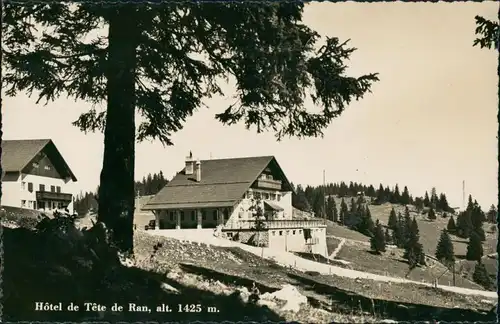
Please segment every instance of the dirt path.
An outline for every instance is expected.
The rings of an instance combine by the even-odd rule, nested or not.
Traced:
[[[225,239],[221,239],[213,236],[213,231],[193,230],[185,230],[181,231],[169,230],[155,230],[153,231],[147,231],[148,234],[174,238],[181,240],[203,243],[217,246],[230,247],[238,247],[257,256],[271,259],[284,266],[292,267],[301,271],[315,271],[324,274],[334,274],[338,276],[356,279],[357,278],[386,282],[409,283],[431,287],[434,285],[416,281],[364,272],[316,262],[298,257],[292,253],[265,248],[255,247]],[[497,292],[471,289],[453,286],[446,286],[438,285],[437,287],[444,290],[462,294],[484,296],[482,297],[497,299]]]
[[[331,254],[330,253],[329,259],[334,259],[341,250],[346,241],[346,239],[344,238],[340,238],[334,237],[340,240],[340,242],[339,244]]]

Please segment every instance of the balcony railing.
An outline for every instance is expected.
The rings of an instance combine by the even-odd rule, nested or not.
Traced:
[[[65,201],[71,201],[72,199],[72,194],[66,193],[62,193],[43,191],[36,191],[36,199],[42,201],[46,200]]]
[[[277,190],[281,190],[282,186],[282,182],[281,180],[267,179],[258,179],[256,183],[256,185],[258,188],[267,189]]]
[[[275,229],[298,228],[309,228],[326,227],[326,224],[324,220],[265,220],[265,229]],[[250,229],[255,228],[255,220],[236,220],[227,223],[224,227],[224,229]]]

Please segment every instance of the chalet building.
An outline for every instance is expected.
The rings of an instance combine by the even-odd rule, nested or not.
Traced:
[[[73,212],[73,196],[68,189],[69,183],[78,181],[75,176],[54,144],[51,139],[36,139],[32,140],[5,140],[1,142],[2,152],[1,160],[2,168],[1,180],[2,184],[2,190],[1,205],[21,208],[50,210],[68,208],[69,212]]]
[[[314,252],[324,254],[326,250],[326,227],[322,220],[292,219],[292,195],[293,189],[281,167],[273,156],[202,160],[194,160],[191,153],[186,159],[185,166],[165,187],[146,203],[142,210],[152,210],[156,219],[156,230],[208,229],[218,227],[229,236],[244,241],[250,240],[255,233],[256,218],[255,213],[255,204],[259,200],[265,221],[265,228],[263,237],[267,246],[273,246],[289,250],[306,250],[311,244],[322,250]]]

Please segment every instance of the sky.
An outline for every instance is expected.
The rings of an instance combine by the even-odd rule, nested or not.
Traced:
[[[377,187],[381,183],[402,188],[406,185],[413,196],[421,196],[433,187],[446,194],[451,205],[462,207],[462,181],[465,181],[465,196],[471,194],[486,209],[492,204],[497,204],[498,191],[497,172],[497,118],[498,100],[497,55],[495,51],[472,47],[475,27],[474,17],[478,14],[493,20],[497,16],[498,4],[494,2],[414,3],[393,2],[367,3],[339,3],[317,2],[306,5],[302,21],[323,36],[337,37],[341,40],[351,39],[350,45],[357,48],[348,63],[350,77],[378,71],[380,80],[372,88],[372,93],[349,105],[346,111],[325,130],[323,138],[287,139],[277,142],[272,133],[257,134],[241,125],[224,126],[213,117],[232,103],[234,84],[222,85],[225,96],[204,100],[209,109],[202,108],[186,121],[184,128],[173,136],[174,146],[165,147],[159,142],[146,141],[136,145],[136,179],[161,170],[168,179],[183,168],[186,155],[191,151],[200,159],[274,155],[290,180],[297,184],[319,185],[323,183],[323,169],[327,182],[353,181]],[[4,139],[52,138],[78,179],[72,190],[76,193],[97,188],[102,163],[103,135],[99,133],[85,134],[70,124],[83,112],[91,108],[91,104],[62,97],[46,105],[36,104],[36,98],[21,94],[14,97],[3,96],[3,125]]]

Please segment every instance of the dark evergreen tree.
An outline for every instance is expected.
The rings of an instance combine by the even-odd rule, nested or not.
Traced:
[[[405,213],[402,224],[404,241],[406,242],[411,239],[410,238],[412,229],[412,220],[410,217],[409,213]],[[418,231],[418,226],[417,229]]]
[[[348,208],[346,203],[345,202],[344,198],[342,198],[341,202],[341,206],[339,218],[340,224],[345,225],[346,218],[348,217]]]
[[[492,204],[488,212],[487,213],[487,220],[488,222],[496,224],[497,222],[497,215],[498,213],[496,208],[495,205]]]
[[[357,230],[361,233],[368,236],[372,236],[375,230],[375,225],[372,219],[371,214],[369,208],[359,208],[363,212],[359,214],[360,218],[360,221],[357,227]]]
[[[437,208],[440,212],[441,211],[449,212],[451,209],[447,201],[446,195],[443,193],[441,193],[439,199],[438,203],[437,204]]]
[[[435,209],[437,208],[438,201],[439,199],[437,195],[437,192],[435,187],[434,186],[431,190],[430,204],[430,208],[431,207]]]
[[[183,125],[187,117],[196,112],[206,98],[223,93],[218,82],[234,75],[238,103],[215,115],[222,124],[232,124],[245,120],[247,128],[256,127],[258,132],[274,130],[278,139],[288,136],[317,137],[332,120],[340,115],[351,100],[361,98],[378,79],[375,73],[355,78],[347,75],[345,62],[354,51],[336,37],[327,38],[323,47],[315,46],[322,38],[302,22],[304,3],[262,3],[244,6],[223,2],[212,4],[186,3],[181,5],[143,3],[139,4],[117,3],[110,7],[97,2],[79,3],[30,3],[22,6],[13,2],[2,4],[2,63],[5,73],[2,79],[6,96],[15,96],[22,92],[37,96],[38,101],[53,101],[64,94],[96,105],[106,102],[106,111],[91,110],[81,116],[74,124],[84,131],[104,131],[103,167],[100,178],[98,219],[113,233],[111,239],[121,251],[133,253],[133,239],[135,142],[150,138],[158,140],[165,145],[173,145],[172,137]],[[308,112],[303,108],[309,88],[322,108],[320,112]],[[144,119],[136,128],[136,113],[143,115]]]
[[[388,244],[392,243],[393,241],[393,239],[390,231],[387,227],[384,234],[385,238],[385,242]]]
[[[449,265],[455,261],[453,244],[449,235],[447,231],[446,230],[442,230],[440,237],[440,238],[437,245],[435,254],[436,258],[444,264]]]
[[[472,277],[474,282],[480,285],[486,289],[488,290],[492,288],[493,284],[491,279],[490,278],[486,268],[484,264],[479,260],[476,264]]]
[[[431,202],[430,201],[429,196],[427,191],[426,190],[423,202],[425,208],[426,207],[430,207]]]
[[[292,194],[292,206],[296,208],[303,211],[309,212],[311,211],[311,207],[307,198],[304,191],[303,187],[299,184],[297,186],[295,190],[295,194]]]
[[[393,201],[393,194],[390,188],[388,187],[390,186],[386,186],[386,188],[384,190],[385,202],[389,202]]]
[[[395,187],[394,192],[392,196],[392,201],[390,202],[397,203],[401,203],[401,196],[398,185],[396,183]]]
[[[448,222],[447,227],[447,231],[450,233],[455,233],[457,228],[456,227],[455,220],[454,222],[454,218],[455,217],[451,216]]]
[[[465,211],[464,212],[460,212],[458,216],[457,217],[456,228],[457,226],[456,234],[460,237],[464,238],[468,238],[470,234],[473,229],[470,212]]]
[[[481,239],[479,235],[474,231],[472,231],[470,235],[469,240],[467,247],[466,258],[468,260],[476,261],[480,261],[483,256],[483,249]]]
[[[410,269],[413,269],[414,266],[419,263],[422,263],[423,254],[423,250],[421,245],[419,242],[419,232],[418,225],[414,217],[410,226],[409,233],[407,233],[405,244],[405,251],[403,257],[407,259],[410,265]]]
[[[414,203],[416,208],[419,213],[422,212],[422,211],[424,207],[424,199],[420,198],[422,197],[416,197]]]
[[[334,200],[332,196],[328,196],[327,201],[327,206],[326,215],[328,220],[334,221],[334,213],[333,208],[334,204]]]
[[[410,204],[410,197],[409,192],[407,186],[405,186],[403,192],[401,196],[400,203],[405,205]]]
[[[405,243],[404,234],[403,225],[399,220],[398,222],[392,233],[392,241],[397,247],[402,248],[403,248]]]
[[[431,220],[435,220],[437,217],[435,212],[433,208],[431,207],[428,213],[428,219]]]
[[[398,220],[397,217],[396,213],[393,207],[390,212],[389,219],[388,217],[388,222],[387,227],[393,230],[394,230],[397,225]]]
[[[382,252],[385,252],[386,248],[386,244],[384,232],[382,226],[379,221],[378,219],[375,226],[374,231],[370,239],[371,250],[378,254]]]
[[[367,190],[366,193],[367,196],[372,197],[376,197],[376,192],[374,187],[372,186],[374,185],[370,185]]]
[[[333,199],[332,207],[333,215],[333,220],[334,222],[338,222],[339,220],[339,218],[337,206],[335,200]]]

